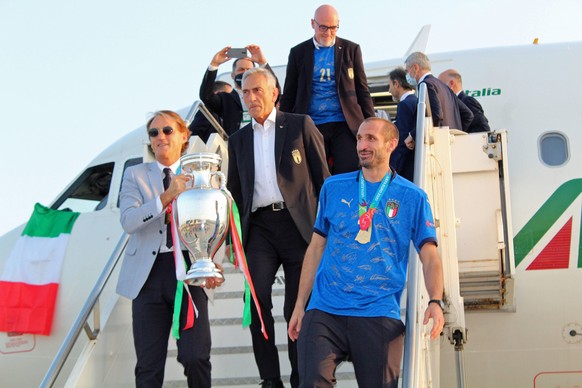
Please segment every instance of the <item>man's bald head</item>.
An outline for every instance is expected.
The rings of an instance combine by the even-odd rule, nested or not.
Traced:
[[[339,27],[339,18],[337,10],[332,5],[325,4],[317,8],[314,14],[314,17],[311,21],[312,28],[314,29],[314,39],[321,45],[325,47],[329,47],[333,45],[335,41],[337,30]]]
[[[457,93],[463,89],[462,82],[462,78],[459,72],[453,69],[449,69],[442,72],[438,77],[441,81],[449,86],[454,93]]]

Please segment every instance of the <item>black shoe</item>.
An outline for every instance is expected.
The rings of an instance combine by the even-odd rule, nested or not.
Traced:
[[[282,383],[281,379],[266,379],[260,384],[261,388],[284,388],[283,381]]]

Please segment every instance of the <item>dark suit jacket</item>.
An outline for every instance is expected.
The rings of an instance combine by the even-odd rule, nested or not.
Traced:
[[[200,87],[199,97],[210,110],[218,114],[222,120],[222,125],[224,129],[229,136],[239,129],[241,124],[243,111],[241,100],[238,93],[234,88],[230,93],[222,92],[215,94],[213,88],[217,74],[217,70],[207,70]],[[265,68],[274,74],[268,63]],[[281,90],[277,79],[277,88]]]
[[[480,103],[473,97],[467,95],[462,91],[458,94],[458,98],[471,110],[474,115],[473,121],[471,123],[467,131],[469,133],[477,132],[490,131],[488,120],[484,115],[484,111]]]
[[[447,85],[431,74],[428,74],[421,83],[427,84],[427,89],[434,126],[437,127],[447,126],[452,129],[457,129],[467,131],[473,118],[473,113],[457,97]]]
[[[277,111],[276,121],[275,148],[275,160],[277,172],[277,183],[296,226],[307,243],[310,242],[317,209],[318,198],[324,179],[329,176],[325,155],[323,137],[309,116],[286,113]],[[254,138],[252,125],[249,124],[233,134],[229,139],[229,164],[227,185],[239,209],[243,239],[243,244],[246,244],[252,208],[255,175],[254,160]]]
[[[402,101],[399,102],[397,106],[396,119],[394,123],[397,127],[399,132],[399,140],[398,145],[391,155],[390,161],[390,165],[395,169],[398,174],[411,181],[413,180],[414,162],[414,150],[409,150],[404,143],[408,135],[416,130],[417,111],[418,99],[416,95],[413,94],[408,96]]]
[[[334,47],[335,53],[334,63],[337,91],[344,116],[349,127],[355,135],[360,125],[364,119],[375,115],[372,99],[369,90],[363,64],[360,46],[350,41],[337,37]],[[314,66],[314,52],[315,48],[312,37],[306,41],[292,48],[289,55],[284,89],[280,107],[281,111],[304,114],[308,114],[311,100],[313,70]]]
[[[210,135],[211,134],[216,132],[215,128],[212,125],[206,118],[202,112],[198,111],[189,127],[192,136],[197,136],[206,143]],[[211,111],[210,112],[213,116],[220,124],[221,119],[218,115]]]
[[[216,94],[213,91],[213,86],[215,82],[217,74],[217,70],[211,71],[207,69],[200,87],[199,97],[209,109],[219,115],[222,119],[222,124],[224,129],[229,136],[240,128],[243,110],[240,98],[235,88],[230,93],[220,92]]]

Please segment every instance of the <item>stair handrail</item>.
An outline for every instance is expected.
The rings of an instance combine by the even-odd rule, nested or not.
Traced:
[[[193,121],[195,116],[198,111],[202,112],[205,117],[209,122],[216,130],[219,135],[226,141],[228,140],[229,136],[219,122],[215,118],[209,110],[202,101],[196,100],[192,105],[184,121],[185,121],[188,127],[190,126]]]
[[[78,339],[81,332],[85,327],[91,313],[96,308],[98,300],[111,275],[123,253],[129,239],[129,235],[123,232],[116,246],[91,292],[85,302],[75,321],[71,327],[59,350],[39,386],[39,387],[44,388],[53,386],[70,354],[73,347]]]
[[[420,365],[422,355],[420,353],[422,329],[421,318],[418,313],[418,305],[421,301],[422,289],[423,285],[421,281],[422,277],[418,254],[411,244],[409,254],[406,309],[406,326],[403,365],[402,388],[419,388],[421,370]],[[427,95],[426,83],[420,83],[418,90],[418,103],[416,129],[414,179],[414,183],[422,189],[425,185],[425,136],[428,132],[431,118],[430,111],[430,105]]]

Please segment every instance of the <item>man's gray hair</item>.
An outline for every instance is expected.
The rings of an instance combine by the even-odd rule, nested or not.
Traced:
[[[421,52],[415,52],[411,54],[410,54],[406,60],[405,62],[406,66],[411,66],[415,64],[419,65],[420,69],[423,70],[429,70],[430,72],[431,68],[430,61],[427,55]]]
[[[244,81],[250,76],[256,74],[260,74],[264,76],[267,82],[267,84],[273,91],[276,87],[276,78],[271,72],[264,68],[258,67],[247,70],[243,75],[242,82],[244,85]]]

